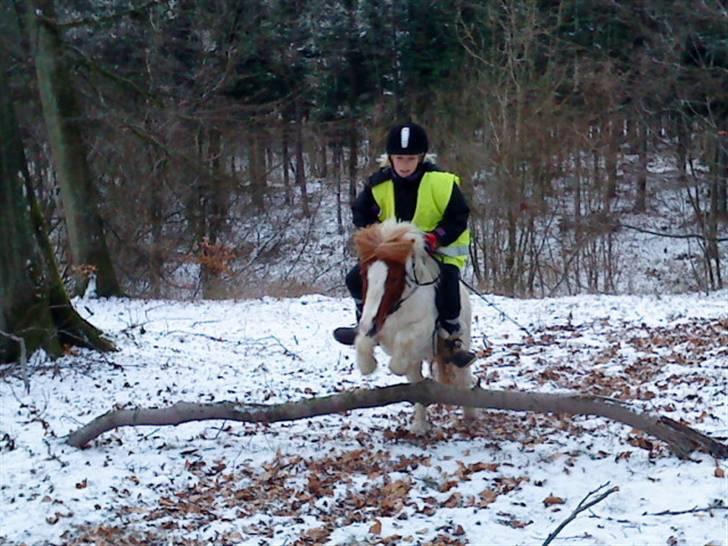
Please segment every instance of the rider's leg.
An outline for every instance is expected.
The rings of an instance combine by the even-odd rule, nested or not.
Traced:
[[[447,335],[442,337],[448,337],[452,335],[460,335],[460,324],[459,319],[461,308],[459,285],[459,269],[456,265],[440,263],[440,267],[441,273],[439,287],[436,301],[439,317],[440,325]]]
[[[360,265],[357,263],[348,273],[345,279],[346,285],[355,303],[356,321],[358,322],[361,316],[363,305],[363,283]]]
[[[363,305],[363,281],[361,275],[361,269],[358,263],[347,273],[345,280],[346,285],[355,303],[355,307],[356,323],[358,323],[361,317]],[[340,343],[347,345],[353,345],[355,341],[357,333],[356,325],[354,326],[340,327],[335,329],[333,334],[335,339]]]
[[[477,357],[474,353],[463,348],[462,336],[463,334],[459,318],[461,310],[460,291],[459,283],[460,279],[460,270],[456,265],[440,263],[441,274],[436,303],[438,311],[441,337],[445,338],[448,345],[452,352],[451,362],[459,367],[465,367],[472,363]]]

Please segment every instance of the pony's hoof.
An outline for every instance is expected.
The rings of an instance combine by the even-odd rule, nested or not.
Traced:
[[[358,366],[362,375],[370,375],[376,370],[377,366],[377,360],[373,357],[366,358],[359,358],[357,361]]]
[[[415,419],[410,426],[409,430],[413,435],[418,436],[423,436],[427,434],[430,430],[430,424],[425,420],[421,420]]]

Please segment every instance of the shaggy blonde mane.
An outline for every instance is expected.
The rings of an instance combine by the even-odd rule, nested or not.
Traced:
[[[354,242],[356,250],[361,262],[365,264],[377,260],[392,262],[404,265],[412,253],[417,239],[418,233],[412,225],[408,223],[399,224],[393,221],[385,221],[384,223],[371,225],[358,231],[354,236]]]

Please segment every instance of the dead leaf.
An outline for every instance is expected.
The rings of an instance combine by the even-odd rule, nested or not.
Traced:
[[[565,504],[565,500],[563,498],[555,496],[552,494],[542,500],[544,506],[548,507],[549,506]]]
[[[369,529],[369,534],[381,535],[382,531],[382,524],[380,520],[376,519]]]
[[[716,467],[714,472],[714,476],[718,478],[724,478],[725,476],[725,471],[720,467]]]
[[[443,504],[443,506],[449,508],[456,508],[462,506],[462,496],[459,492],[454,492]]]
[[[88,483],[86,478],[85,477],[82,481],[75,484],[75,488],[78,489],[83,489],[87,487]]]
[[[478,506],[482,508],[486,507],[496,501],[499,494],[493,490],[487,489],[479,493],[479,499]]]

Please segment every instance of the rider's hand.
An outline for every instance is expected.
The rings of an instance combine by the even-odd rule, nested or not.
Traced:
[[[424,233],[424,239],[425,247],[428,252],[433,253],[440,245],[439,239],[436,234],[432,232]]]

